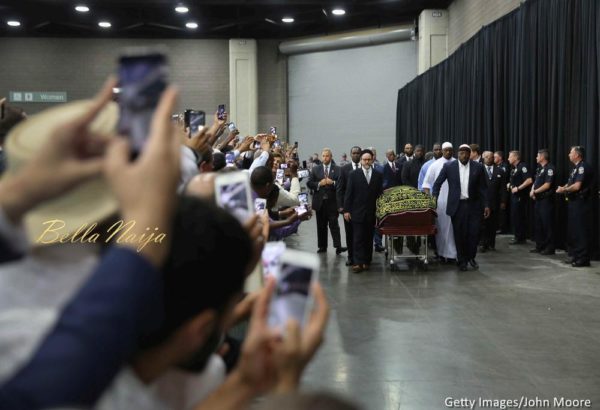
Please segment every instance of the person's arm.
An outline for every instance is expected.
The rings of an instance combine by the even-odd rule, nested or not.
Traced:
[[[408,185],[411,180],[410,176],[411,172],[410,173],[411,167],[411,162],[407,162],[402,166],[401,177],[402,185]]]
[[[336,198],[338,207],[338,211],[342,212],[344,208],[344,195],[346,188],[347,178],[350,171],[347,173],[341,170],[336,187]]]
[[[442,184],[446,181],[447,177],[447,164],[445,164],[442,168],[440,173],[434,183],[432,189],[432,196],[437,198],[439,194],[441,187]]]
[[[269,157],[269,153],[267,151],[263,151],[258,158],[255,158],[251,165],[249,171],[251,175],[255,168],[257,168],[261,166],[265,166],[268,161]]]
[[[283,190],[285,189],[280,189],[279,191],[278,198],[276,203],[276,207],[288,207],[299,206],[300,204],[298,197],[298,194],[294,195],[290,192]]]
[[[289,193],[291,197],[293,197],[297,199],[301,191],[301,188],[299,178],[296,176],[292,176],[291,179],[291,184]]]
[[[163,319],[161,274],[149,260],[130,248],[115,246],[108,251],[88,281],[65,307],[56,323],[27,364],[0,387],[0,408],[21,409],[47,408],[71,405],[92,406],[125,362],[136,350],[139,337],[157,329]]]
[[[433,177],[433,172],[432,170],[434,162],[428,169],[425,175],[422,187],[424,192],[429,195],[431,194],[431,189],[435,181]]]
[[[347,186],[344,197],[344,218],[348,221],[350,220],[352,211],[352,199],[354,195],[353,179],[351,175],[348,175]]]
[[[308,188],[316,192],[319,189],[320,185],[320,180],[316,175],[316,166],[315,168],[314,166],[309,175],[309,180],[308,178],[307,184]]]

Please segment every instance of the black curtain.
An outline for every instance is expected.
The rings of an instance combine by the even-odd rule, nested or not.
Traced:
[[[599,105],[600,83],[600,0],[528,0],[517,9],[484,28],[447,59],[418,77],[399,91],[397,109],[397,150],[407,142],[425,144],[427,150],[437,141],[450,141],[456,146],[463,143],[477,143],[485,150],[503,150],[506,157],[510,150],[520,150],[524,159],[534,170],[537,149],[549,148],[552,163],[557,167],[558,180],[561,185],[565,183],[572,168],[567,156],[570,146],[581,145],[586,149],[586,159],[600,176],[600,120]],[[557,197],[557,246],[563,248],[566,235],[566,204]],[[600,231],[597,187],[593,194],[594,207],[594,254],[598,257],[598,231]],[[532,233],[533,221],[530,217],[529,228]]]

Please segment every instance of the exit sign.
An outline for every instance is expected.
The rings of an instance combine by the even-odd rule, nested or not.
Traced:
[[[440,11],[433,11],[432,13],[432,17],[442,17],[442,12]]]

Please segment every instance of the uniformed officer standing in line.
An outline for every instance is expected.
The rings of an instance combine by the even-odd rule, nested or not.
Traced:
[[[590,251],[589,246],[591,237],[592,215],[591,187],[593,179],[592,169],[584,160],[584,148],[580,146],[573,146],[569,153],[569,159],[575,166],[570,176],[566,185],[557,188],[556,192],[560,194],[565,194],[568,202],[568,219],[567,223],[568,235],[568,250],[569,258],[564,262],[570,264],[574,267],[581,267],[590,266]]]
[[[553,228],[554,208],[555,168],[549,161],[549,153],[547,149],[540,149],[537,154],[536,161],[539,166],[537,170],[535,180],[530,192],[530,196],[535,202],[535,237],[536,247],[530,250],[531,253],[539,253],[543,255],[552,255],[555,253],[554,232]]]
[[[501,204],[501,207],[499,212],[498,229],[497,233],[508,233],[509,229],[509,216],[510,204],[508,200],[505,204]],[[494,164],[498,167],[504,172],[504,176],[503,187],[504,187],[509,183],[510,175],[510,166],[506,160],[505,162],[503,151],[494,151]]]
[[[522,244],[526,243],[527,219],[528,188],[533,182],[526,164],[521,159],[521,155],[519,151],[510,151],[508,160],[512,167],[510,178],[509,189],[511,193],[511,221],[513,226],[514,238],[508,243],[513,244]]]

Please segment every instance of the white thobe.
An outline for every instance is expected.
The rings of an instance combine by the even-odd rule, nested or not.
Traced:
[[[436,223],[437,227],[436,242],[437,251],[438,255],[442,257],[456,259],[457,255],[451,218],[446,214],[446,210],[448,197],[448,183],[446,180],[441,187],[437,202],[437,219]],[[447,161],[443,156],[434,162],[433,162],[427,171],[423,184],[423,188],[427,188],[431,191],[435,182],[441,171],[443,166],[448,162],[457,160],[454,157]]]

